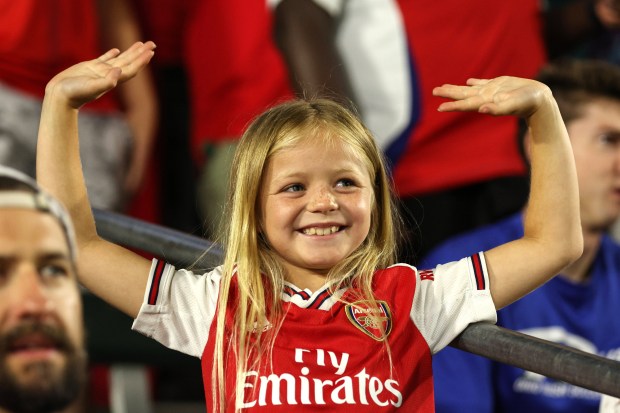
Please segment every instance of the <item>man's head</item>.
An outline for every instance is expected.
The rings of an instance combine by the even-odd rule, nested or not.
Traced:
[[[557,102],[568,131],[575,156],[580,193],[581,219],[585,230],[605,230],[611,226],[620,215],[620,68],[602,61],[584,60],[568,60],[549,65],[540,72],[538,79],[550,87]]]
[[[50,412],[60,410],[76,399],[85,382],[86,363],[81,300],[76,279],[74,237],[68,216],[59,203],[39,190],[32,179],[0,165],[0,411],[19,412]]]

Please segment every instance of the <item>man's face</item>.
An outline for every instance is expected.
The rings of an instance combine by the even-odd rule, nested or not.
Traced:
[[[12,411],[39,412],[58,410],[77,398],[85,379],[86,358],[84,341],[81,299],[77,285],[75,270],[70,258],[68,245],[60,224],[53,216],[33,210],[17,209],[1,209],[0,214],[0,406]]]
[[[581,218],[584,229],[601,230],[607,229],[620,216],[620,101],[604,98],[595,98],[585,106],[582,116],[569,122],[567,126],[575,156],[580,193]]]

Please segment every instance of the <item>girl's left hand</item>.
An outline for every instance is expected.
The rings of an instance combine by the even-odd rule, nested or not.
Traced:
[[[532,115],[552,97],[550,89],[545,85],[537,81],[523,78],[504,76],[492,79],[478,79],[472,78],[468,79],[465,86],[447,84],[433,89],[433,95],[453,99],[454,101],[442,103],[438,108],[439,111],[474,111],[496,115],[513,115],[526,118]]]

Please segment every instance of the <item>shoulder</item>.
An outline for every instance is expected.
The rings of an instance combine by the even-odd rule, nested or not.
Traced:
[[[410,265],[405,263],[398,263],[389,267],[375,271],[375,284],[386,286],[396,286],[409,283],[410,284],[415,282],[416,275],[418,271],[416,267]]]

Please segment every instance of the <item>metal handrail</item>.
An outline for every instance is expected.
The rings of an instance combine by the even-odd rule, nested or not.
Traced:
[[[476,323],[467,327],[450,345],[456,348],[500,362],[511,365],[597,392],[620,398],[620,362],[584,352],[571,347],[551,342],[487,323]],[[215,244],[202,238],[119,214],[95,209],[94,213],[98,232],[104,238],[112,242],[152,254],[178,266],[208,269],[219,265],[223,259],[223,250]]]

